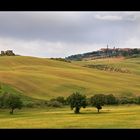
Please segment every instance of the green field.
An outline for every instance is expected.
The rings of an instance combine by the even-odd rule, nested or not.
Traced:
[[[98,114],[96,109],[94,108],[89,108],[81,109],[81,114],[74,114],[72,110],[71,111],[69,107],[61,108],[57,108],[53,109],[53,108],[31,109],[23,109],[19,111],[15,111],[15,115],[9,115],[9,114],[8,110],[0,110],[0,128],[59,128],[69,128],[67,129],[76,128],[104,128],[104,129],[109,128],[140,128],[140,122],[139,118],[140,114],[140,106],[132,105],[125,105],[121,106],[104,106],[100,113]]]
[[[99,93],[108,94],[113,94],[116,96],[135,96],[140,95],[140,57],[136,58],[124,59],[119,59],[115,58],[96,60],[82,61],[78,61],[70,63],[47,59],[48,58],[41,58],[21,56],[5,56],[0,58],[0,82],[7,85],[12,88],[16,92],[26,96],[38,99],[48,99],[59,96],[63,96],[66,97],[76,91],[78,91],[89,96]],[[105,71],[91,68],[83,67],[88,64],[104,64],[115,67],[129,70],[131,73],[124,73],[112,71]]]
[[[0,92],[1,95],[4,92],[8,92],[16,94],[20,94],[25,103],[31,100],[38,101],[38,99],[48,100],[55,97],[62,96],[66,97],[77,91],[88,96],[89,97],[99,93],[106,94],[113,94],[117,97],[125,96],[130,97],[140,96],[140,57],[127,59],[121,58],[113,58],[101,59],[85,61],[73,61],[70,63],[45,58],[41,58],[22,56],[5,56],[0,58]],[[81,114],[74,114],[72,110],[68,107],[58,108],[41,107],[31,108],[24,108],[21,110],[15,111],[14,115],[9,115],[9,110],[5,109],[0,109],[0,128],[140,128],[140,123],[139,119],[140,113],[140,106],[136,105],[125,105],[121,106],[104,106],[100,113],[98,114],[96,109],[89,107],[85,109],[81,109]],[[87,65],[97,66],[92,68],[87,67]]]

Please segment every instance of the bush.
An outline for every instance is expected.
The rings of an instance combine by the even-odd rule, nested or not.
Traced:
[[[123,98],[119,98],[119,104],[135,104],[136,103],[136,99],[134,98],[122,97]]]
[[[0,108],[7,108],[7,106],[6,102],[7,98],[9,95],[10,94],[6,92],[4,93],[0,96]]]
[[[62,96],[58,96],[60,97],[50,99],[50,102],[56,101],[62,104],[62,105],[66,105],[67,103],[64,97]]]
[[[49,59],[56,60],[66,62],[71,63],[71,61],[63,58],[51,58]]]
[[[0,108],[3,108],[4,104],[4,99],[2,94],[0,97]]]
[[[31,103],[28,103],[24,106],[27,107],[32,108],[36,105],[35,104],[30,102]]]
[[[118,102],[118,101],[114,95],[112,94],[108,94],[110,95],[105,95],[105,104],[110,105],[117,104]]]
[[[52,107],[62,107],[62,103],[61,103],[57,101],[52,101],[52,100],[48,102],[47,101],[47,106]]]
[[[136,101],[136,104],[140,104],[140,96],[138,96],[135,101]]]
[[[57,101],[63,104],[64,106],[66,103],[66,101],[64,97],[62,96],[60,96],[56,98],[56,102]]]
[[[88,106],[92,106],[90,98],[88,98],[86,99],[87,105]]]

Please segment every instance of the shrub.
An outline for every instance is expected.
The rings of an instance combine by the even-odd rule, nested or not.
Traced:
[[[27,107],[32,108],[36,105],[35,104],[30,102],[31,103],[28,103],[24,106]]]
[[[62,105],[66,105],[67,104],[65,98],[62,96],[58,96],[60,97],[50,99],[50,102],[56,101],[62,104]]]
[[[139,95],[136,99],[136,103],[139,104],[140,104],[140,97]]]
[[[119,104],[131,104],[136,103],[135,98],[122,97],[120,98],[119,99]]]
[[[56,98],[56,102],[57,101],[63,104],[64,106],[66,103],[66,101],[64,97],[62,96],[60,96]]]
[[[57,101],[49,101],[47,104],[47,106],[52,107],[62,107],[62,103],[61,103]]]
[[[113,94],[108,94],[110,95],[105,95],[105,104],[110,105],[117,104],[118,102],[116,98]]]
[[[0,108],[7,108],[6,100],[8,96],[8,94],[9,93],[5,92],[0,96]]]

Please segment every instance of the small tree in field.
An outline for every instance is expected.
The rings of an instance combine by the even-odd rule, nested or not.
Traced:
[[[13,114],[14,110],[17,109],[21,109],[23,105],[22,101],[19,99],[21,98],[16,95],[12,94],[8,94],[5,100],[5,103],[7,107],[11,109],[10,114]]]
[[[76,114],[80,112],[80,108],[82,107],[85,108],[87,106],[86,97],[85,95],[81,95],[81,94],[77,92],[75,93],[74,93],[67,98],[68,104],[70,104],[71,109],[73,110],[75,108],[74,112],[76,113]]]
[[[99,110],[103,108],[102,107],[105,103],[105,95],[101,94],[97,94],[91,97],[91,105],[96,107],[98,111],[99,114]]]

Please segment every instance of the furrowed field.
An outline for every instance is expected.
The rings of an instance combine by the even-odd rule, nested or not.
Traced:
[[[63,96],[66,97],[72,93],[78,91],[89,96],[91,96],[98,93],[102,93],[107,94],[111,93],[117,96],[131,96],[140,95],[140,58],[122,59],[107,59],[103,60],[83,61],[68,63],[59,61],[42,58],[27,57],[19,56],[11,57],[13,56],[5,57],[0,57],[0,82],[8,85],[15,89],[17,92],[21,93],[26,96],[39,99],[48,99],[59,96]],[[84,66],[89,64],[106,64],[109,66],[122,69],[126,69],[130,72],[123,73],[119,71],[101,70],[94,68],[89,68]]]
[[[71,128],[69,129],[74,128],[140,128],[140,123],[139,119],[140,113],[140,106],[132,105],[124,105],[122,106],[104,106],[101,112],[98,114],[96,109],[94,108],[89,108],[81,109],[81,113],[79,114],[74,114],[72,110],[71,111],[69,107],[55,109],[51,108],[50,109],[46,108],[42,109],[23,109],[19,111],[16,111],[14,115],[9,115],[9,112],[6,110],[0,110],[0,128],[59,128]]]

